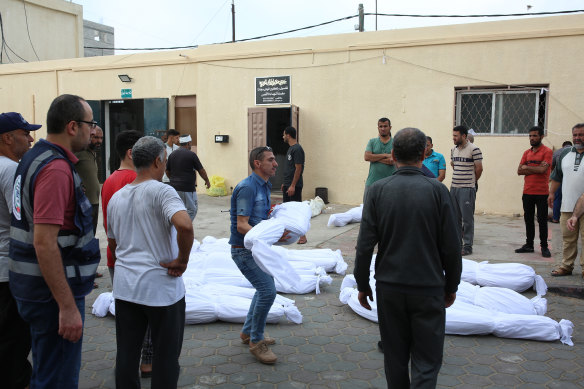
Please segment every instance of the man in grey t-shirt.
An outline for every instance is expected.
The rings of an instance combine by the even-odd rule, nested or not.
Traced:
[[[8,388],[27,387],[29,383],[32,369],[27,359],[31,346],[29,327],[19,315],[15,301],[9,289],[9,244],[14,176],[19,161],[29,149],[33,139],[30,135],[30,131],[35,131],[42,126],[29,124],[19,113],[9,112],[0,114],[0,325],[2,329],[0,345],[0,375],[4,386]]]

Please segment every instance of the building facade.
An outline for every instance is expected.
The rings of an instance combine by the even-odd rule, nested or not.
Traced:
[[[330,201],[357,205],[361,201],[368,168],[363,156],[368,139],[377,136],[377,119],[386,115],[391,119],[394,133],[402,127],[418,127],[433,138],[435,149],[449,159],[452,146],[452,128],[462,122],[478,132],[474,142],[483,150],[484,169],[477,198],[477,211],[505,214],[521,213],[522,177],[517,176],[516,170],[523,151],[529,147],[526,131],[533,125],[542,124],[548,133],[543,144],[556,148],[571,137],[571,126],[584,120],[584,96],[579,89],[584,75],[581,71],[584,55],[584,14],[480,23],[202,46],[197,49],[0,65],[0,104],[4,111],[21,111],[31,122],[43,123],[50,103],[55,96],[64,93],[78,94],[90,101],[96,119],[105,130],[106,160],[111,158],[115,134],[126,129],[142,130],[146,134],[159,136],[169,127],[191,135],[208,173],[223,176],[229,189],[248,174],[247,154],[252,147],[269,144],[281,162],[287,149],[281,138],[284,127],[293,123],[299,130],[299,140],[306,153],[304,197],[313,197],[315,187],[327,187]],[[445,183],[449,185],[453,170],[448,165]],[[275,177],[274,186],[279,187],[279,178]],[[42,129],[35,135],[43,137]]]

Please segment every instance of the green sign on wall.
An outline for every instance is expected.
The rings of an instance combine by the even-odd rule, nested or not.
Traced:
[[[132,89],[121,89],[121,98],[132,98]]]

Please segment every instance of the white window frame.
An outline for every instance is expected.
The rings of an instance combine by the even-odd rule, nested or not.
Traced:
[[[534,126],[538,125],[538,118],[540,102],[541,87],[530,89],[513,90],[503,89],[467,89],[457,88],[455,92],[456,96],[455,125],[461,125],[461,101],[463,95],[471,95],[475,94],[486,95],[491,95],[492,97],[490,132],[483,132],[477,133],[478,135],[491,136],[524,136],[524,133],[500,132],[495,132],[497,115],[497,107],[498,101],[497,97],[506,95],[519,94],[535,94],[535,106],[533,122]],[[499,120],[502,120],[502,115],[499,115]],[[545,108],[547,111],[547,103]]]

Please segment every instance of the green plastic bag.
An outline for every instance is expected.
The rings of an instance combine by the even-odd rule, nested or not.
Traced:
[[[215,197],[221,196],[225,196],[228,194],[226,189],[225,182],[224,178],[216,175],[212,175],[210,178],[211,187],[206,190],[207,195]]]

